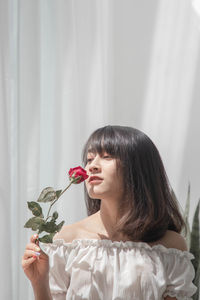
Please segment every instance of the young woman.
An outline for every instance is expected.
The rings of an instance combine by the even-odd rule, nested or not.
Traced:
[[[74,224],[65,226],[61,230],[54,238],[54,243],[35,245],[36,235],[32,236],[30,242],[27,246],[22,259],[22,265],[25,273],[31,282],[36,300],[78,300],[82,299],[99,300],[155,300],[168,299],[189,300],[196,290],[192,282],[195,274],[191,261],[193,257],[188,251],[185,240],[180,233],[185,225],[170,187],[158,150],[150,139],[142,132],[131,127],[115,126],[106,126],[95,131],[88,140],[83,151],[83,162],[89,178],[85,181],[86,201],[88,217]],[[40,252],[40,257],[36,256],[35,251]]]

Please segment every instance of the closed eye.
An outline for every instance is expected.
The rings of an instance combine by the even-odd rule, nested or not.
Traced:
[[[92,161],[92,158],[87,158],[86,163],[88,163]]]
[[[109,155],[104,155],[103,158],[113,158]]]

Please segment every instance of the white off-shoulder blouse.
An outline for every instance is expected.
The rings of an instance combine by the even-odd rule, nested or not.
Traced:
[[[50,265],[50,287],[53,300],[153,300],[160,300],[167,296],[175,297],[179,300],[192,300],[191,296],[196,292],[196,288],[192,281],[195,275],[194,269],[191,261],[194,257],[191,253],[171,248],[167,248],[161,245],[157,245],[151,246],[144,242],[118,241],[91,239],[75,239],[71,243],[67,243],[62,240],[56,240],[51,244],[40,244],[41,248],[49,255]]]

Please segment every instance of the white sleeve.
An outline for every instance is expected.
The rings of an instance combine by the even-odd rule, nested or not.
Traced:
[[[67,249],[63,245],[63,244],[56,241],[53,242],[55,243],[49,244],[40,243],[41,248],[49,257],[49,281],[50,289],[53,300],[65,300],[67,291],[70,281],[70,275],[67,273],[65,268],[68,256]]]
[[[174,255],[171,255],[165,263],[166,276],[167,282],[167,286],[166,290],[163,295],[163,298],[167,296],[174,297],[175,297],[179,300],[192,300],[191,296],[194,295],[197,289],[193,282],[192,282],[195,276],[195,273],[194,268],[191,262],[191,259],[194,259],[194,256],[190,253],[186,251],[182,251],[174,249]]]

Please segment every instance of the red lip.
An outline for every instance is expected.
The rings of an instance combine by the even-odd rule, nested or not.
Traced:
[[[103,179],[97,176],[92,176],[89,178],[89,182],[93,181],[94,180],[101,180]]]

